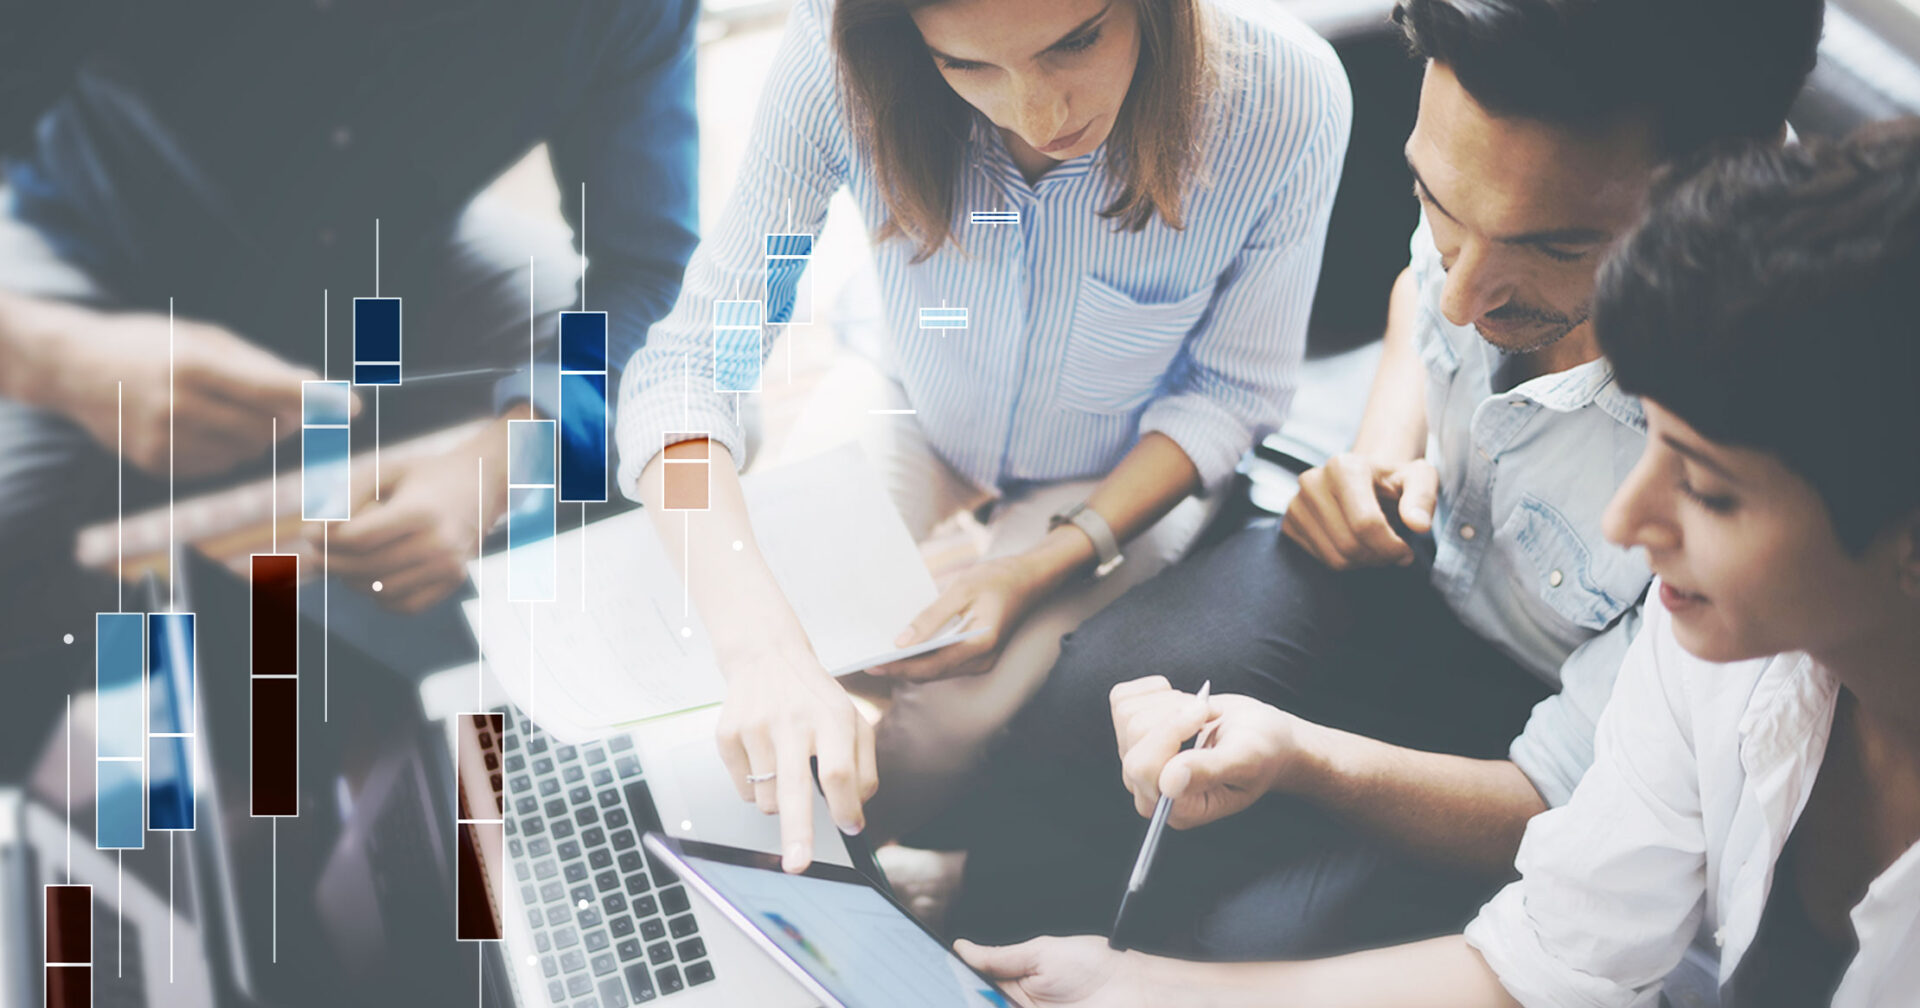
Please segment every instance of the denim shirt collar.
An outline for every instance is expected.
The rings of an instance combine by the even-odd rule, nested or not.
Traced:
[[[1569,368],[1530,379],[1510,389],[1511,394],[1521,396],[1547,409],[1562,413],[1571,413],[1590,405],[1596,406],[1620,423],[1642,433],[1646,430],[1644,411],[1638,398],[1622,391],[1615,380],[1611,364],[1602,357]],[[1482,342],[1483,352],[1497,357],[1500,351]],[[1498,361],[1488,360],[1489,373],[1494,373]]]

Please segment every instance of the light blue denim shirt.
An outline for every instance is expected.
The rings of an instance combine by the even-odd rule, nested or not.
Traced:
[[[1439,473],[1440,489],[1434,527],[1437,549],[1431,582],[1464,624],[1561,691],[1538,705],[1509,754],[1550,805],[1563,804],[1592,760],[1594,729],[1628,645],[1639,624],[1639,606],[1652,576],[1643,559],[1604,540],[1600,519],[1609,499],[1639,458],[1645,441],[1645,419],[1639,401],[1617,388],[1609,363],[1600,359],[1504,388],[1499,385],[1504,356],[1471,327],[1449,324],[1440,309],[1445,274],[1424,215],[1409,244],[1420,309],[1413,340],[1427,371],[1428,457]]]

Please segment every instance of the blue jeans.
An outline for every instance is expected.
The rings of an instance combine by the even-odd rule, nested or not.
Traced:
[[[1245,694],[1314,720],[1404,746],[1482,758],[1500,758],[1548,687],[1460,624],[1427,583],[1425,561],[1408,568],[1332,572],[1263,521],[1132,590],[1068,637],[1050,677],[1003,738],[971,803],[966,880],[950,919],[954,934],[1000,943],[1048,933],[1107,933],[1145,825],[1121,783],[1107,694],[1117,682],[1159,673],[1186,692],[1211,679],[1215,694]],[[1452,873],[1398,850],[1301,799],[1270,795],[1239,815],[1190,831],[1169,831],[1129,929],[1131,943],[1172,953],[1223,958],[1299,958],[1457,929],[1501,880]]]

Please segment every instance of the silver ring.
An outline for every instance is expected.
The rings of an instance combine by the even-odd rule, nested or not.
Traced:
[[[768,782],[774,779],[777,775],[774,771],[762,774],[748,774],[745,779],[748,783],[755,784]]]

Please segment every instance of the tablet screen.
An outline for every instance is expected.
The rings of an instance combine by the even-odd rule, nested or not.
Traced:
[[[863,882],[799,875],[713,860],[682,851],[684,862],[836,999],[851,1008],[901,1008],[905,1006],[952,1006],[956,1008],[1007,1008],[1011,1002],[881,894]]]

